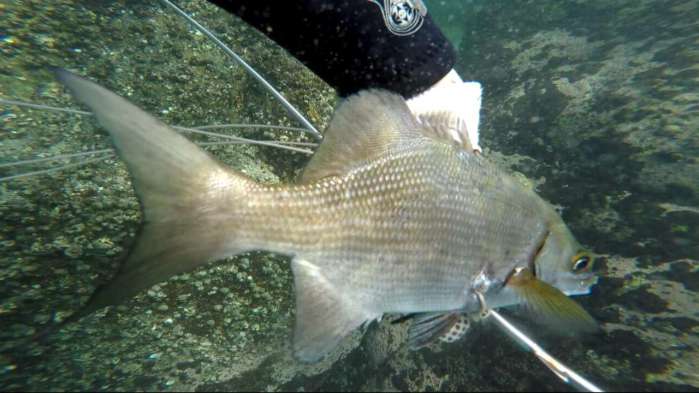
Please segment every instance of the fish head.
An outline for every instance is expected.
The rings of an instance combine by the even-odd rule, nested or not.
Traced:
[[[596,284],[598,278],[593,271],[593,256],[591,252],[582,248],[560,217],[556,214],[550,221],[548,233],[532,261],[532,270],[537,278],[557,288],[568,296],[583,295],[589,294],[592,286]]]

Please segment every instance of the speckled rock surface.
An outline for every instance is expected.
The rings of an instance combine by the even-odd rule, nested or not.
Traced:
[[[544,346],[566,363],[609,390],[698,390],[699,305],[699,67],[699,5],[693,1],[536,1],[471,1],[444,13],[450,23],[449,36],[461,45],[457,69],[465,79],[481,80],[485,89],[481,139],[488,155],[528,177],[543,196],[558,206],[581,242],[599,253],[597,262],[603,278],[592,294],[579,300],[601,323],[603,333],[593,337],[561,338],[532,326],[524,313],[509,312],[512,319],[534,331]],[[404,344],[406,326],[387,319],[353,335],[332,357],[316,365],[302,365],[290,357],[289,341],[294,313],[292,280],[287,258],[260,252],[218,262],[153,287],[130,302],[86,318],[50,336],[45,344],[27,343],[26,338],[77,310],[94,289],[116,273],[118,256],[127,250],[140,223],[140,212],[124,165],[113,157],[82,167],[0,184],[0,390],[387,390],[486,390],[551,391],[569,388],[487,321],[474,324],[464,341],[410,352]],[[160,5],[127,0],[108,4],[64,1],[0,3],[0,73],[0,97],[74,108],[78,107],[52,78],[46,67],[61,66],[86,75],[129,99],[170,124],[187,125],[244,122],[296,125],[272,98],[205,39]],[[232,17],[202,1],[180,1],[180,5],[218,33],[276,85],[317,126],[326,123],[336,101],[333,91],[278,49]],[[108,138],[88,117],[4,107],[0,107],[0,162],[106,148]],[[306,155],[244,145],[206,147],[216,157],[266,183],[290,181],[306,163]],[[226,132],[253,138],[307,142],[311,139],[296,132],[245,129]],[[0,177],[17,173],[19,169],[0,167]],[[44,163],[29,167],[29,171],[50,167]]]
[[[699,4],[691,1],[535,1],[520,1],[517,8],[506,2],[485,2],[475,7],[461,48],[462,56],[457,68],[464,77],[482,80],[485,87],[482,138],[488,141],[488,147],[504,154],[522,156],[511,167],[536,180],[539,193],[562,208],[564,218],[579,239],[599,253],[603,278],[590,297],[581,301],[602,324],[604,334],[583,345],[585,356],[569,355],[561,357],[568,363],[590,368],[588,375],[604,386],[616,389],[666,390],[699,389],[697,367],[699,336],[699,297],[696,286],[699,275],[699,162],[696,157],[699,146],[699,50],[696,44],[699,37]]]
[[[79,308],[99,284],[106,282],[118,270],[118,259],[132,242],[142,217],[125,166],[113,156],[89,165],[35,177],[0,182],[0,312],[1,324],[0,388],[4,390],[194,390],[201,385],[246,375],[259,382],[255,372],[261,363],[274,363],[274,368],[263,373],[271,389],[297,375],[317,373],[329,367],[333,359],[311,367],[292,360],[288,344],[293,318],[292,279],[287,258],[259,252],[221,261],[156,286],[126,304],[86,318],[51,335],[43,345],[25,340],[52,321],[61,321]],[[129,99],[170,124],[189,126],[229,123],[257,123],[296,125],[273,99],[202,36],[189,30],[183,21],[157,3],[127,2],[104,4],[66,1],[47,3],[40,1],[2,4],[2,31],[0,70],[0,97],[77,109],[77,105],[52,78],[48,66],[61,66],[86,75]],[[180,4],[204,20],[279,87],[315,123],[322,126],[331,113],[335,98],[332,90],[273,45],[229,15],[200,0]],[[107,136],[90,117],[10,107],[2,107],[1,162],[108,148]],[[291,180],[309,156],[249,145],[213,145],[205,148],[225,163],[265,183]],[[223,130],[237,136],[297,142],[313,142],[301,132],[261,129]],[[0,167],[2,177],[59,164],[42,162],[25,168]],[[194,135],[196,142],[221,141]],[[347,343],[347,349],[358,343],[358,338]]]

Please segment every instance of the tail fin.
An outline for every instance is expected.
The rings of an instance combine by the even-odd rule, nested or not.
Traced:
[[[244,195],[250,180],[223,167],[204,151],[164,124],[117,95],[98,85],[65,70],[55,70],[58,80],[67,87],[76,98],[91,108],[101,125],[108,130],[119,155],[127,164],[143,213],[143,224],[135,244],[114,280],[97,290],[87,305],[73,320],[106,306],[116,304],[159,282],[179,273],[189,271],[213,259],[232,255],[245,251],[234,243],[238,223],[233,210]]]

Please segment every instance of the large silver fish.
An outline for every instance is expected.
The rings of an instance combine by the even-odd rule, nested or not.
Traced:
[[[480,311],[479,293],[491,308],[525,302],[545,314],[576,325],[591,326],[595,323],[583,309],[563,294],[586,294],[594,281],[590,257],[582,250],[552,206],[485,158],[452,143],[441,125],[448,123],[442,114],[415,119],[402,97],[382,91],[366,91],[346,99],[337,109],[321,144],[297,185],[263,185],[221,165],[211,156],[161,122],[106,89],[66,71],[57,71],[58,79],[70,89],[74,96],[92,109],[101,125],[109,131],[120,157],[126,162],[145,217],[140,235],[116,278],[96,292],[81,315],[126,299],[156,283],[214,260],[252,250],[268,250],[290,255],[295,281],[297,311],[294,344],[295,355],[306,362],[322,358],[354,329],[387,313],[423,314],[415,330],[423,337],[435,337],[461,319],[453,316]]]

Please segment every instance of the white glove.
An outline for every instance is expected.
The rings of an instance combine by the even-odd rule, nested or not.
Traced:
[[[447,75],[425,92],[407,101],[409,108],[419,120],[421,116],[445,112],[453,116],[449,130],[449,135],[458,143],[465,147],[471,148],[475,153],[480,153],[482,149],[479,145],[479,116],[481,105],[482,88],[479,82],[464,82],[453,68]]]

